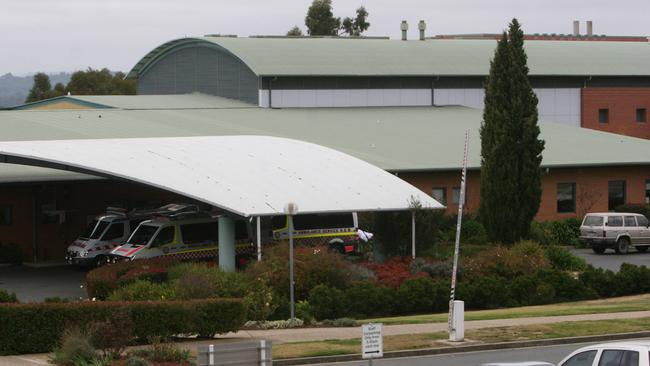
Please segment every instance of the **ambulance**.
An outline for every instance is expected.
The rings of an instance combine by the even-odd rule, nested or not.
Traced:
[[[172,256],[185,260],[196,260],[216,258],[218,254],[218,218],[210,213],[198,210],[169,214],[164,213],[157,215],[151,219],[141,222],[124,244],[112,250],[110,258],[111,262],[159,257],[164,256]],[[255,248],[250,240],[246,221],[238,220],[235,224],[235,235],[236,255],[243,256],[254,253]]]
[[[135,210],[129,211],[119,208],[108,207],[106,213],[97,216],[92,220],[81,235],[67,248],[65,257],[66,263],[75,265],[96,267],[106,263],[108,254],[128,238],[133,230],[143,221],[152,218],[156,213],[164,211],[175,205],[168,205],[160,208],[143,210]]]
[[[293,238],[297,245],[315,246],[320,245],[328,246],[332,250],[336,251],[342,254],[356,254],[360,252],[362,243],[360,243],[357,233],[358,223],[358,217],[356,212],[350,213],[301,214],[293,216]],[[288,240],[289,236],[289,230],[286,216],[277,216],[272,218],[272,237],[274,241]]]

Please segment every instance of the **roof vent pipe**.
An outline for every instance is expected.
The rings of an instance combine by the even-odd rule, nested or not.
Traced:
[[[587,35],[590,36],[594,35],[593,34],[593,22],[590,20],[586,22],[587,31]]]
[[[402,32],[402,40],[406,42],[407,38],[408,24],[406,20],[403,20],[401,23],[400,28]]]
[[[578,20],[574,20],[573,23],[573,35],[575,36],[579,36],[580,34],[579,27],[580,22]]]
[[[419,39],[422,41],[423,40],[425,40],[425,36],[426,24],[424,20],[420,20],[418,24],[418,26],[420,37]]]

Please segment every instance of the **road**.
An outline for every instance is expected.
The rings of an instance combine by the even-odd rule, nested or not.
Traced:
[[[473,366],[488,362],[543,361],[550,362],[556,364],[570,353],[579,348],[592,343],[577,344],[539,347],[524,348],[504,350],[473,352],[453,354],[402,358],[374,360],[372,366],[395,366],[399,365],[420,366]],[[319,364],[321,365],[344,366],[363,366],[368,365],[368,361],[356,361],[354,362]]]
[[[638,253],[632,248],[629,253],[625,255],[617,255],[612,249],[608,249],[604,254],[600,255],[596,254],[590,249],[570,249],[574,254],[586,260],[590,264],[596,267],[607,269],[617,272],[619,270],[622,263],[628,263],[636,265],[645,265],[650,267],[650,252],[646,253]]]
[[[85,281],[85,271],[71,266],[64,266],[40,268],[35,268],[24,266],[0,266],[0,288],[15,293],[21,302],[41,301],[48,297],[58,297],[72,299],[76,299],[87,296],[85,290],[80,287]]]

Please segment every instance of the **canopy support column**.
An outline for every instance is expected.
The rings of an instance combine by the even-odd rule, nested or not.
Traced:
[[[261,218],[258,216],[256,219],[256,234],[257,254],[257,262],[261,261],[262,256],[261,239]]]
[[[218,234],[219,266],[222,271],[227,272],[235,272],[235,221],[230,217],[223,215],[218,217]]]

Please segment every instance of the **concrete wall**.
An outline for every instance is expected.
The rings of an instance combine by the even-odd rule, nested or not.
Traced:
[[[582,127],[648,139],[650,139],[650,88],[616,88],[595,87],[582,89]],[[647,122],[641,123],[636,121],[636,108],[645,108],[647,115]],[[599,123],[599,109],[609,109],[609,123]]]
[[[138,94],[180,94],[198,92],[245,101],[254,104],[258,104],[258,78],[246,65],[226,52],[211,48],[196,46],[172,50],[172,51],[160,59],[140,76],[137,84]]]

